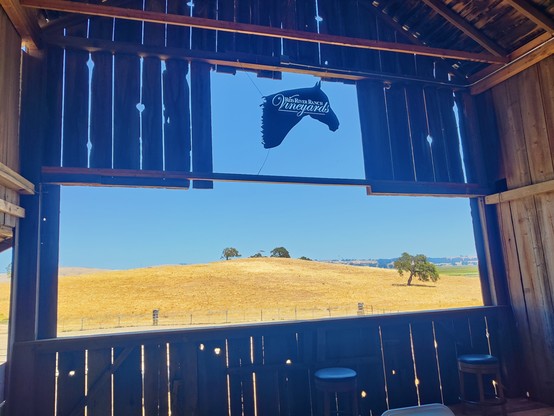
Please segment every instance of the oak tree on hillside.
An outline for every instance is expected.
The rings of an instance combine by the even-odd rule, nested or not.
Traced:
[[[270,251],[270,257],[289,258],[290,258],[290,255],[287,249],[283,247],[277,247]]]
[[[405,252],[394,262],[394,266],[402,277],[404,272],[410,273],[409,274],[407,285],[410,286],[414,277],[416,277],[421,281],[430,281],[435,282],[439,279],[439,275],[435,265],[429,262],[426,256],[422,254],[420,254],[413,256],[406,252]]]
[[[222,255],[221,257],[226,259],[224,260],[229,260],[229,258],[236,257],[241,257],[241,256],[237,249],[233,247],[228,247],[224,249],[223,250]]]

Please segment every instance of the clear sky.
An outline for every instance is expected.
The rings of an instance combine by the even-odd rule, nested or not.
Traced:
[[[475,254],[468,199],[365,196],[365,188],[237,183],[216,183],[213,190],[169,190],[63,187],[62,191],[60,265],[121,269],[162,264],[199,263],[219,260],[223,249],[230,246],[237,248],[244,257],[260,251],[267,254],[277,246],[285,246],[293,257],[305,256],[315,259],[365,258],[395,257],[406,251],[436,257]],[[283,74],[283,81],[264,80],[242,72],[236,75],[212,74],[214,172],[347,178],[364,178],[360,133],[355,86],[323,81],[322,87],[341,123],[338,131],[332,132],[322,123],[306,116],[289,134],[279,147],[267,151],[261,144],[261,97],[286,89],[310,87],[320,80],[313,77]],[[10,252],[0,255],[0,273],[10,261]]]

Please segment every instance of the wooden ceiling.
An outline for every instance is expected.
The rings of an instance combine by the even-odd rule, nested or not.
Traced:
[[[478,93],[524,69],[554,52],[554,0],[344,0],[340,7],[351,3],[369,9],[385,24],[396,31],[396,39],[389,41],[376,38],[345,35],[341,29],[334,34],[330,27],[326,33],[291,28],[239,22],[236,18],[221,19],[192,16],[125,7],[130,1],[114,0],[83,2],[64,0],[0,0],[1,4],[26,43],[32,47],[42,47],[45,33],[51,32],[52,28],[83,21],[83,16],[101,16],[171,25],[183,26],[275,38],[369,50],[385,51],[404,54],[440,57],[452,68],[457,84],[471,87],[474,94]],[[237,10],[239,2],[251,2],[250,7],[266,7],[266,2],[258,0],[211,0],[197,0],[186,3],[196,6],[211,3],[219,7],[221,2],[231,3]],[[311,26],[319,17],[308,14],[304,17],[306,24],[300,28]],[[338,4],[338,0],[312,0],[321,9],[332,2]],[[331,77],[349,79],[344,73],[333,74],[332,69],[326,68],[324,72]],[[287,69],[258,66],[249,69],[285,70]],[[363,72],[352,75],[350,79],[364,78]],[[301,0],[281,0],[283,4],[292,4]],[[309,73],[319,74],[313,70]]]

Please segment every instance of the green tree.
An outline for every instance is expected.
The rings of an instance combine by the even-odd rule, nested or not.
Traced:
[[[413,256],[406,252],[405,252],[394,262],[394,266],[402,277],[405,271],[409,274],[407,285],[411,285],[413,278],[416,277],[421,281],[430,281],[435,282],[439,279],[439,275],[435,265],[429,262],[426,256],[422,254],[420,254]]]
[[[228,247],[224,249],[223,249],[221,258],[225,258],[225,260],[229,260],[229,258],[236,257],[241,257],[240,253],[239,252],[236,248],[232,247]]]
[[[302,256],[298,258],[301,260],[311,261],[313,260],[305,256]]]
[[[13,269],[12,263],[9,263],[6,268],[7,277],[10,278],[12,277]]]
[[[289,258],[291,257],[287,249],[283,247],[277,247],[270,251],[270,257]]]
[[[261,258],[264,256],[259,252],[256,253],[250,256],[250,258]]]

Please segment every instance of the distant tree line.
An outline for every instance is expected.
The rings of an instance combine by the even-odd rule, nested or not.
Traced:
[[[277,247],[271,250],[269,257],[280,258],[292,258],[289,252],[286,248],[281,246],[282,247]],[[228,260],[232,258],[241,257],[241,255],[237,249],[233,247],[225,247],[222,252],[221,258]],[[259,258],[264,257],[261,250],[260,251],[248,257],[252,258]],[[302,256],[298,259],[311,261],[311,259],[305,256]]]

